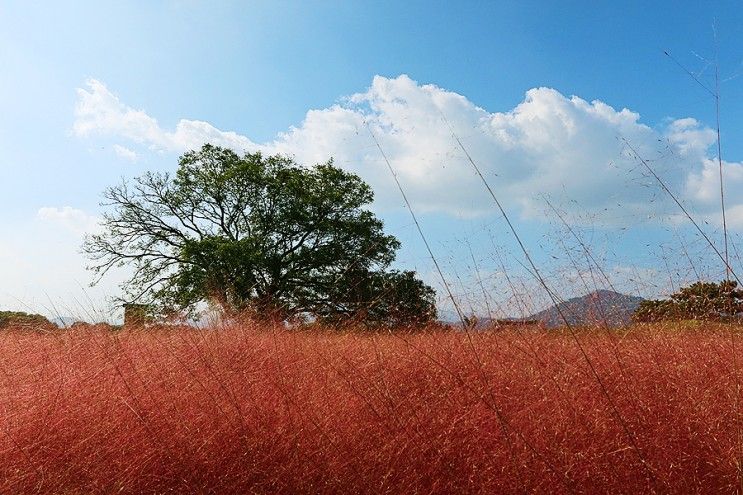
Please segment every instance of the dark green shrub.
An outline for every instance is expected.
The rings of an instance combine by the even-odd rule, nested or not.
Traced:
[[[682,288],[666,300],[646,300],[641,303],[633,315],[633,320],[637,322],[652,322],[674,320],[693,320],[716,321],[731,319],[743,313],[743,290],[739,289],[737,282],[728,280],[717,283],[711,282],[697,282],[687,287]]]
[[[43,316],[38,314],[32,314],[24,312],[10,311],[0,311],[0,329],[12,327],[17,328],[44,329],[55,329],[58,327]]]

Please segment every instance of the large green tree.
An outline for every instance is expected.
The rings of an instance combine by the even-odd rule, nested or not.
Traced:
[[[99,279],[115,266],[130,265],[134,273],[124,286],[126,301],[155,303],[163,310],[191,311],[205,301],[229,311],[252,311],[257,318],[286,319],[302,316],[335,323],[352,320],[373,325],[404,325],[427,322],[436,316],[433,290],[414,277],[414,273],[388,270],[400,242],[383,231],[383,223],[366,207],[373,201],[373,190],[357,176],[334,166],[332,161],[309,168],[297,165],[291,158],[254,153],[241,156],[230,150],[205,144],[201,149],[181,156],[176,174],[151,173],[106,189],[102,233],[88,237],[83,246]]]

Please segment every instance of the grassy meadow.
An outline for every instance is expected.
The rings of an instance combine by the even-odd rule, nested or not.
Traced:
[[[435,327],[416,333],[307,332],[236,323],[205,329],[148,328],[113,331],[100,325],[53,332],[9,328],[0,334],[0,493],[494,493],[741,493],[743,452],[741,392],[743,358],[740,328],[714,324],[637,326],[619,331],[579,329],[575,338],[567,332],[520,328],[467,333]]]

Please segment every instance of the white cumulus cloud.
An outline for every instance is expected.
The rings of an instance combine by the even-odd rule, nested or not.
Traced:
[[[136,110],[126,105],[102,83],[94,79],[86,81],[86,88],[77,89],[78,99],[75,109],[75,119],[72,130],[75,135],[82,137],[101,135],[115,136],[148,146],[154,150],[181,152],[185,150],[199,147],[206,142],[242,151],[255,148],[254,144],[247,138],[236,133],[222,131],[203,121],[182,119],[177,123],[175,131],[167,131],[161,128],[156,119],[150,116],[142,110]]]
[[[639,114],[625,108],[619,110],[599,100],[589,101],[548,88],[531,88],[515,108],[494,112],[481,108],[466,97],[431,84],[420,84],[403,74],[395,78],[376,76],[367,90],[341,99],[332,107],[308,111],[302,123],[279,134],[269,142],[257,143],[239,134],[218,129],[205,121],[181,119],[173,130],[164,129],[147,112],[128,107],[102,83],[91,79],[79,90],[73,132],[80,137],[108,136],[127,140],[160,151],[181,152],[199,147],[206,142],[242,151],[290,154],[303,164],[322,162],[333,156],[336,164],[359,174],[374,187],[380,208],[402,204],[372,133],[398,175],[416,209],[471,216],[494,210],[492,201],[455,138],[460,140],[503,203],[528,217],[542,214],[544,194],[568,199],[579,211],[615,216],[659,214],[658,189],[626,147],[624,139],[650,161],[669,186],[699,214],[713,215],[720,176],[715,174],[714,131],[689,118],[668,121],[658,129],[641,122]],[[743,205],[743,164],[725,162],[726,178],[734,224]]]

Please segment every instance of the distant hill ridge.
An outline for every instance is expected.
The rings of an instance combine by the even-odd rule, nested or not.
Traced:
[[[570,299],[528,317],[529,320],[537,320],[547,327],[555,327],[564,326],[565,322],[560,314],[560,310],[568,323],[575,326],[594,325],[598,324],[616,327],[627,325],[631,323],[631,315],[644,299],[642,297],[627,295],[609,290],[599,290],[586,295]]]

